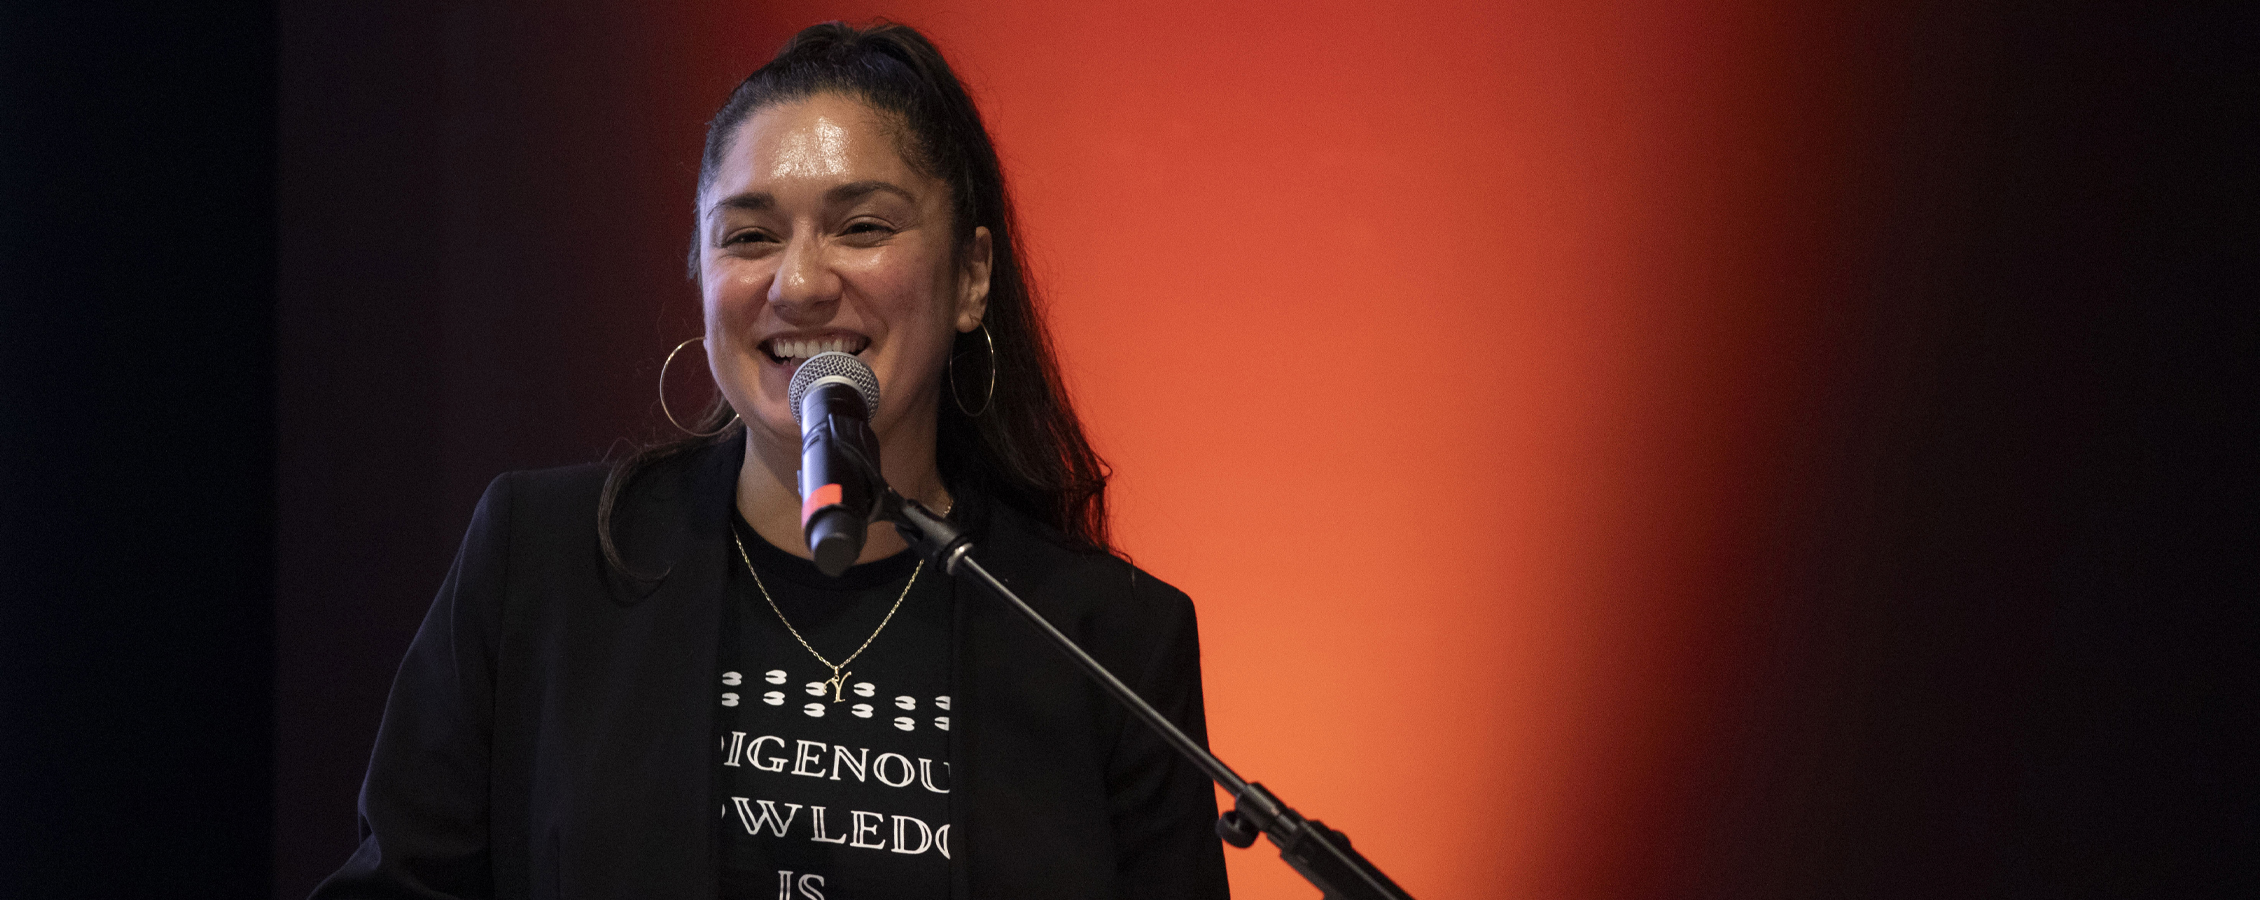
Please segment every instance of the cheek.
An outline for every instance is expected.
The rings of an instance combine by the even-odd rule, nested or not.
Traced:
[[[888,254],[868,260],[850,276],[879,314],[889,322],[891,331],[923,333],[937,323],[954,322],[956,279],[950,268],[948,258],[929,249],[900,248]]]
[[[783,401],[781,391],[765,383],[765,358],[757,358],[759,353],[750,342],[763,311],[766,288],[765,276],[743,261],[725,260],[702,268],[701,302],[709,365],[718,387],[742,416],[778,429],[790,424],[790,413]]]
[[[745,331],[758,317],[764,300],[766,276],[742,261],[723,261],[708,265],[702,272],[701,286],[703,318],[708,331],[726,334]]]
[[[908,248],[891,247],[843,259],[838,269],[861,298],[892,317],[921,302],[925,287],[921,276],[922,266],[919,253]]]

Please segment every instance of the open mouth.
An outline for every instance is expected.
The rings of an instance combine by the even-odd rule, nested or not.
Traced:
[[[830,334],[813,336],[777,336],[762,342],[758,348],[773,361],[779,364],[793,364],[822,352],[843,352],[852,354],[859,353],[869,345],[868,338],[852,334]]]

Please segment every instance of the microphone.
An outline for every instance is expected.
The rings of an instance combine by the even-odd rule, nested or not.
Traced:
[[[851,353],[826,351],[807,358],[796,371],[788,386],[788,399],[804,438],[799,483],[803,532],[818,569],[829,577],[841,575],[859,557],[880,485],[878,441],[867,423],[880,402],[880,386],[871,369]]]

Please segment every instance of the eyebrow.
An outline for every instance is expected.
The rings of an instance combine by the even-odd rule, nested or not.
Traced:
[[[740,210],[754,212],[766,211],[775,207],[775,200],[773,195],[763,192],[732,195],[717,201],[707,212],[711,213],[726,210]]]
[[[833,202],[847,202],[860,199],[873,193],[891,193],[908,202],[916,204],[916,198],[908,190],[889,182],[877,180],[865,180],[838,186],[826,192],[826,200]]]
[[[825,193],[826,202],[832,204],[853,202],[874,193],[891,193],[914,205],[918,199],[907,190],[890,182],[878,180],[866,180],[836,186]],[[776,199],[769,192],[750,192],[729,196],[718,201],[710,208],[709,213],[725,210],[738,210],[750,212],[764,212],[776,208]]]

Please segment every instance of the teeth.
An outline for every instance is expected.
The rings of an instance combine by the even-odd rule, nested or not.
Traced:
[[[795,339],[779,338],[771,341],[771,351],[774,356],[786,359],[804,359],[823,352],[855,352],[858,340],[846,337],[828,337],[815,339]]]

